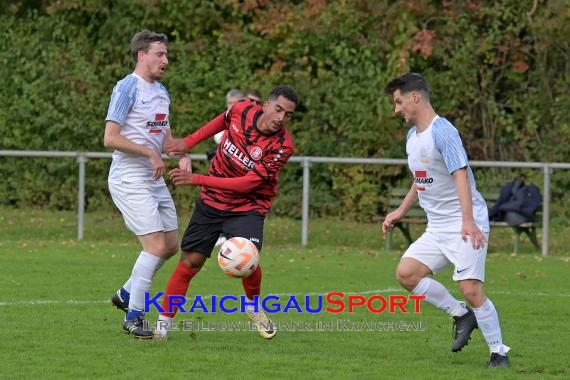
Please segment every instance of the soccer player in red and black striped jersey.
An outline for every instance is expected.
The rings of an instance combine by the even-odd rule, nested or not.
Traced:
[[[221,131],[226,131],[213,159],[207,176],[193,173],[183,169],[174,169],[169,176],[176,186],[187,185],[201,186],[201,193],[182,241],[182,257],[167,285],[162,305],[165,312],[160,314],[156,338],[165,338],[169,325],[177,311],[176,305],[170,314],[169,296],[185,296],[191,279],[197,274],[209,257],[219,235],[223,233],[230,238],[237,236],[249,239],[262,251],[264,217],[270,209],[278,187],[278,175],[285,164],[295,151],[291,135],[286,127],[298,103],[298,97],[295,91],[287,86],[279,86],[274,88],[266,102],[261,106],[247,100],[240,101],[195,132],[183,139],[173,139],[167,142],[165,151],[174,156],[182,155],[202,141]],[[262,272],[260,266],[249,276],[241,280],[247,297],[251,301],[260,294]],[[270,322],[263,311],[255,312],[253,306],[245,306],[248,317],[260,327],[270,326]],[[271,339],[276,335],[276,330],[257,328],[264,339]]]

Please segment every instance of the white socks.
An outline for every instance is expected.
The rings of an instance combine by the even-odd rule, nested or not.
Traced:
[[[123,289],[125,289],[130,295],[132,282],[132,277],[129,277],[129,278],[125,284],[123,285]]]
[[[132,281],[132,275],[125,283],[122,288],[130,294],[131,293]],[[166,261],[167,260],[161,259],[160,259],[161,261],[155,270],[155,274],[163,265]],[[144,252],[143,250],[142,252]]]
[[[453,297],[443,285],[435,280],[426,277],[425,276],[411,292],[415,295],[426,295],[426,301],[454,317],[461,316],[468,312],[465,305]]]
[[[411,292],[415,295],[426,295],[426,301],[444,311],[452,316],[462,316],[467,312],[467,308],[452,296],[444,286],[435,280],[425,277],[418,284]],[[488,345],[491,352],[506,355],[511,348],[503,344],[499,322],[498,315],[492,302],[488,299],[478,308],[473,308],[474,313],[479,327]]]
[[[155,333],[160,335],[160,337],[164,338],[166,337],[168,332],[171,328],[174,318],[170,318],[170,317],[159,314],[159,316],[156,328]]]
[[[157,271],[161,268],[165,261],[165,260],[142,250],[133,268],[131,278],[127,281],[126,286],[130,281],[131,289],[131,293],[129,303],[129,309],[132,310],[143,311],[144,305],[145,293],[149,292],[151,287],[152,279]]]
[[[478,308],[472,308],[476,317],[478,325],[492,353],[497,353],[501,355],[506,355],[510,348],[503,344],[499,322],[498,315],[493,303],[488,299]]]

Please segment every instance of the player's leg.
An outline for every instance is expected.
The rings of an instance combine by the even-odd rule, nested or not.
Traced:
[[[489,347],[491,353],[491,357],[488,363],[489,367],[508,367],[510,364],[507,354],[510,348],[503,344],[498,314],[492,301],[488,299],[484,291],[483,283],[485,275],[485,264],[487,247],[477,250],[473,249],[469,240],[463,250],[468,255],[462,255],[462,259],[456,264],[456,268],[454,274],[454,278],[458,283],[459,288],[463,294],[466,300],[473,308],[474,315],[481,331]],[[465,261],[465,257],[471,258],[471,260]]]
[[[133,280],[132,275],[123,286],[113,294],[111,301],[117,308],[127,313],[132,289]],[[156,268],[155,274],[165,261],[176,253],[178,249],[178,229],[164,233],[164,242],[166,254],[162,257],[163,259]],[[150,239],[150,242],[140,242],[144,249],[140,252],[159,252],[164,251],[162,242],[158,244]]]
[[[166,340],[168,332],[171,328],[175,316],[179,309],[175,304],[185,298],[192,278],[200,271],[208,257],[200,252],[186,252],[182,251],[182,256],[168,282],[162,298],[162,304],[161,306],[164,311],[159,314],[157,325],[154,338]]]
[[[396,276],[400,284],[406,289],[415,295],[422,295],[426,296],[426,301],[452,316],[460,316],[465,314],[467,310],[463,304],[453,297],[443,285],[429,276],[432,273],[437,273],[449,265],[449,262],[441,250],[438,243],[433,234],[429,232],[425,232],[422,236],[411,245],[402,257],[396,271]]]
[[[173,248],[167,244],[167,240],[172,240],[172,236],[178,233],[176,231],[171,231],[167,233],[159,232],[138,236],[143,248],[134,266],[131,276],[131,283],[132,281],[128,310],[123,326],[124,331],[132,334],[138,337],[152,337],[153,334],[151,330],[143,327],[144,315],[144,306],[145,294],[150,292],[151,287],[154,276],[168,258],[172,256],[177,251],[177,247]],[[168,234],[171,238],[167,239]]]
[[[170,301],[178,298],[185,297],[191,280],[200,270],[209,256],[222,229],[221,225],[222,219],[215,210],[203,204],[201,200],[197,200],[194,212],[182,239],[181,247],[182,249],[182,256],[175,270],[172,274],[169,280],[164,293],[162,301],[162,309],[165,311],[159,315],[155,337],[165,339],[170,326],[178,310],[176,306],[172,307]]]
[[[427,276],[433,271],[428,266],[411,257],[403,257],[397,269],[396,275],[398,280],[403,287],[415,295],[422,295],[426,296],[426,301],[452,316],[457,317],[464,315],[468,312],[464,304],[455,299],[441,283]]]
[[[454,297],[450,293],[441,283],[427,276],[430,272],[437,273],[451,263],[442,250],[438,235],[427,231],[415,242],[411,245],[403,256],[397,270],[397,277],[402,286],[416,295],[425,296],[425,300],[453,317],[456,332],[452,344],[452,351],[458,351],[467,344],[471,333],[477,325],[473,311],[468,308]]]
[[[128,228],[137,236],[143,248],[133,267],[131,278],[127,283],[130,287],[130,294],[125,289],[121,289],[116,295],[120,295],[121,309],[123,309],[128,298],[128,311],[123,326],[124,331],[140,338],[152,338],[152,332],[143,328],[144,316],[144,294],[149,291],[154,275],[167,259],[177,251],[177,224],[176,213],[172,199],[165,185],[160,186],[137,183],[122,183],[120,184],[110,184],[111,194],[115,203],[122,213]],[[117,305],[117,298],[114,294],[112,301]]]
[[[225,219],[223,226],[223,230],[228,238],[237,237],[243,237],[248,239],[254,243],[261,255],[263,241],[264,215],[260,214],[246,214],[244,215],[236,215]],[[277,331],[273,329],[272,322],[258,303],[257,312],[255,310],[255,306],[250,304],[246,306],[246,312],[250,320],[256,324],[259,335],[265,339],[271,339],[275,336]],[[242,278],[242,285],[247,298],[249,302],[254,302],[255,296],[259,297],[261,293],[262,271],[260,264],[257,269],[247,277]]]

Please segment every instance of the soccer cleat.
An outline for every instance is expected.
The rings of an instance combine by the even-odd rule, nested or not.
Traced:
[[[264,311],[260,310],[259,312],[254,312],[254,308],[246,308],[246,313],[249,319],[254,323],[259,334],[262,338],[267,339],[271,339],[276,336],[277,331],[273,329],[272,322],[269,320]]]
[[[133,335],[135,338],[144,339],[152,339],[154,335],[152,331],[146,330],[144,328],[146,323],[143,316],[138,316],[128,320],[123,321],[123,330],[125,333]]]
[[[160,340],[163,341],[167,341],[168,337],[168,335],[167,337],[168,331],[172,330],[173,320],[173,318],[166,317],[162,316],[159,316],[159,320],[156,323],[154,334],[154,339]]]
[[[487,367],[490,368],[506,368],[510,367],[510,362],[507,355],[501,355],[498,353],[491,353],[490,359],[487,363]]]
[[[453,332],[452,352],[459,352],[463,347],[467,345],[471,335],[472,331],[478,327],[475,315],[473,311],[468,307],[468,312],[462,316],[458,317],[453,317],[454,321],[453,322]]]
[[[168,336],[167,334],[163,334],[158,331],[155,331],[154,334],[153,339],[155,340],[162,341],[166,341],[168,340]]]
[[[121,290],[120,288],[117,292],[112,295],[111,301],[114,306],[119,309],[127,313],[128,311],[129,302],[124,300],[121,296]]]

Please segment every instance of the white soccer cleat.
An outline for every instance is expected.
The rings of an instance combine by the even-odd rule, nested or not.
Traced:
[[[155,331],[153,337],[154,340],[163,341],[167,341],[168,339],[168,337],[166,333],[162,334],[161,332],[157,331]]]
[[[260,312],[254,312],[254,307],[246,307],[246,313],[249,319],[254,323],[259,334],[262,338],[267,339],[271,339],[276,336],[277,331],[273,329],[273,326],[271,320],[269,320],[267,316],[263,310],[258,311]]]
[[[165,341],[168,339],[167,335],[170,330],[172,329],[173,319],[162,315],[159,315],[159,319],[156,324],[156,328],[154,332],[154,339],[159,340]]]

